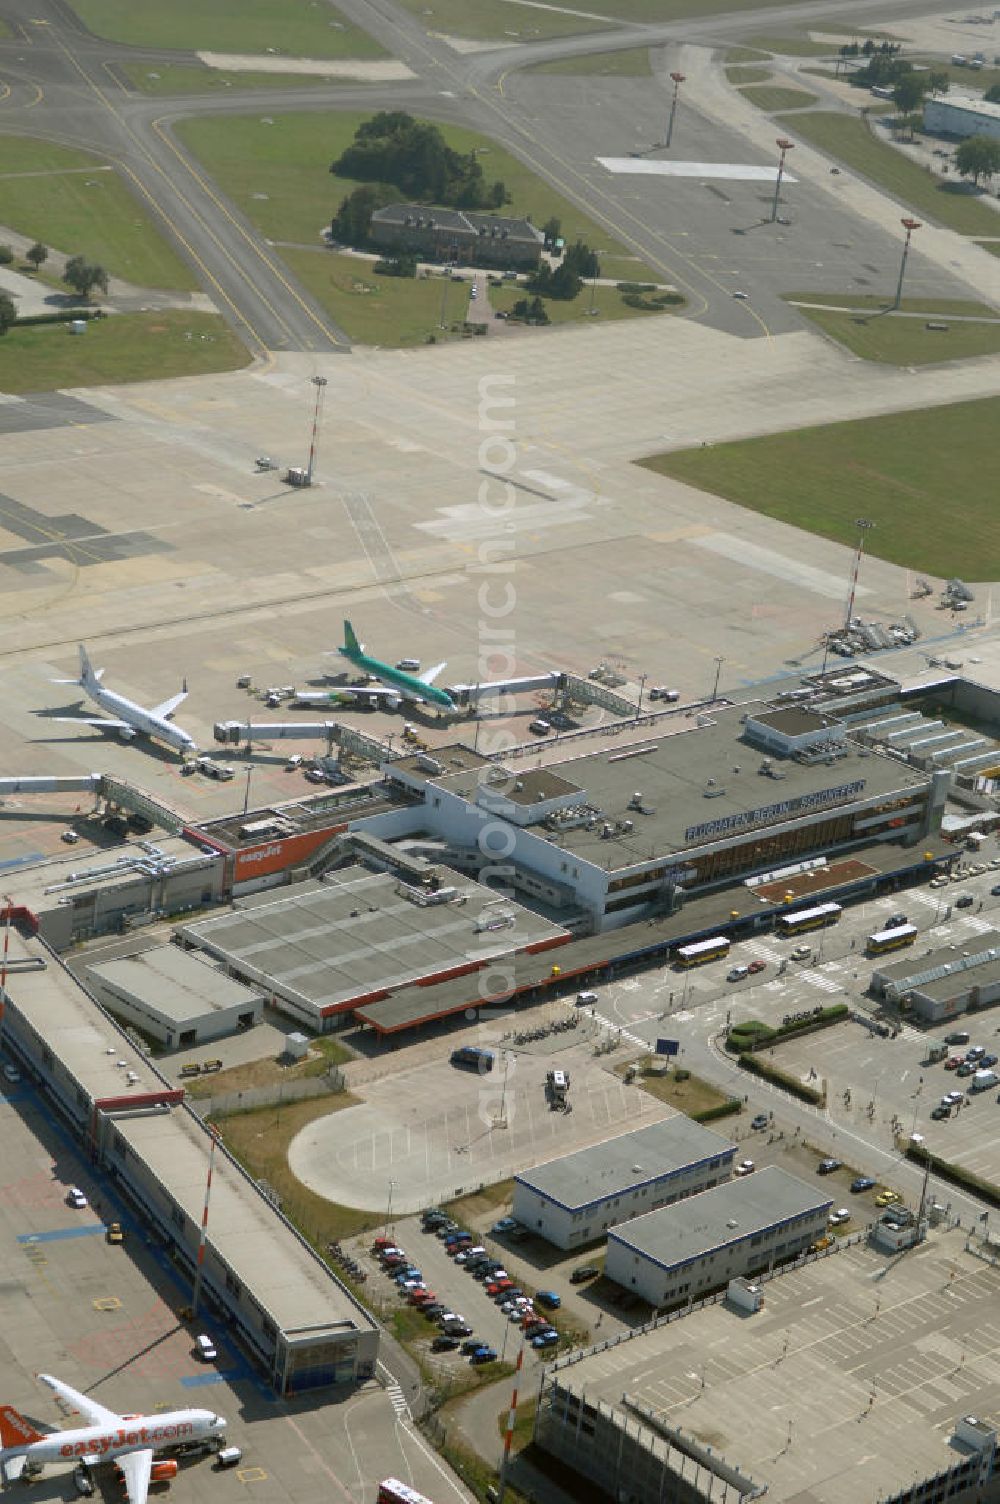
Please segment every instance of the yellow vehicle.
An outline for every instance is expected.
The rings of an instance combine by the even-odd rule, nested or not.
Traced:
[[[124,1243],[124,1233],[120,1222],[112,1222],[108,1227],[106,1237],[108,1244],[120,1245]]]
[[[875,1198],[875,1205],[879,1207],[885,1207],[900,1201],[902,1198],[900,1194],[890,1189],[883,1189]]]

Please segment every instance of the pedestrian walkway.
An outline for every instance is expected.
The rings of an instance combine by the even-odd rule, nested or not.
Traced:
[[[799,973],[800,978],[809,985],[824,991],[831,993],[843,991],[843,979],[838,975],[831,975],[828,970],[809,969]]]

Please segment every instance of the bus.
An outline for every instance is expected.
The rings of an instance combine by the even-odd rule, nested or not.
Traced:
[[[842,913],[842,907],[835,903],[829,903],[791,913],[781,913],[776,920],[776,933],[780,936],[794,936],[807,931],[832,925],[838,921]]]
[[[431,1500],[410,1486],[394,1478],[388,1478],[381,1481],[378,1487],[376,1504],[432,1504]]]
[[[727,956],[730,949],[730,940],[723,936],[718,936],[678,947],[674,954],[674,959],[677,965],[684,968],[700,965]]]
[[[907,924],[868,935],[866,943],[866,953],[870,956],[875,956],[913,945],[919,932],[915,926]]]

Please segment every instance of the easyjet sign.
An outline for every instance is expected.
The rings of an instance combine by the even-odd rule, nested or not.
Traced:
[[[303,832],[242,850],[235,856],[234,873],[234,883],[250,880],[284,870],[305,860],[335,835],[347,829],[346,822],[333,826],[307,832]]]
[[[120,1429],[63,1445],[59,1450],[60,1456],[65,1458],[94,1454],[103,1456],[112,1451],[132,1446],[154,1446],[164,1442],[181,1440],[194,1435],[195,1427],[191,1422],[180,1422],[153,1426],[143,1426],[133,1430]]]

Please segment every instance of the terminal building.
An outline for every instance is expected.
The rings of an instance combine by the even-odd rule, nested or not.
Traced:
[[[939,1023],[993,1004],[1000,998],[1000,931],[988,929],[970,935],[965,944],[939,947],[920,955],[908,954],[904,959],[877,967],[872,974],[871,988],[874,994],[911,1012],[913,1016],[929,1024]]]
[[[609,1232],[605,1275],[657,1308],[696,1298],[738,1277],[753,1274],[800,1255],[826,1231],[832,1198],[778,1167],[768,1166],[740,1179],[734,1179],[696,1196],[681,1207],[666,1207],[646,1214]]]
[[[172,1050],[190,1048],[252,1027],[262,1020],[264,1000],[261,990],[246,987],[200,957],[168,943],[86,967],[87,984],[99,1002],[115,1017],[136,1027],[142,1035]]]
[[[975,135],[1000,140],[1000,105],[986,101],[982,96],[963,96],[950,94],[946,96],[926,98],[923,107],[923,120],[924,130],[930,133],[963,138]]]
[[[600,1240],[609,1228],[723,1183],[731,1178],[735,1147],[719,1135],[678,1113],[670,1118],[548,1162],[515,1176],[512,1212],[523,1225],[558,1248],[570,1249]]]
[[[3,1045],[97,1168],[108,1175],[149,1232],[169,1254],[183,1281],[193,1282],[208,1175],[211,1134],[185,1104],[183,1090],[168,1083],[40,938],[11,930]],[[373,1377],[380,1340],[376,1323],[222,1146],[216,1147],[201,1287],[204,1304],[227,1326],[278,1395],[290,1395],[329,1384],[352,1384]]]

